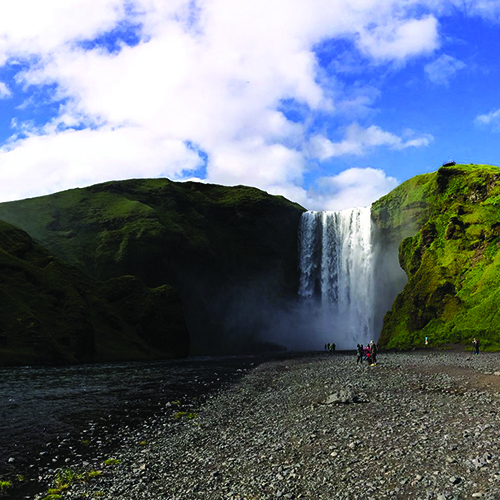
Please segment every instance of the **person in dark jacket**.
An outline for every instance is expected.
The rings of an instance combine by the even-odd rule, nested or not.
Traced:
[[[370,350],[371,366],[375,366],[377,362],[376,358],[377,352],[377,347],[373,340],[371,340],[370,343]]]
[[[358,363],[362,364],[363,363],[364,353],[364,349],[362,344],[357,344],[357,365]]]
[[[473,341],[474,350],[474,354],[478,355],[479,353],[479,344],[480,344],[478,339],[474,338]]]

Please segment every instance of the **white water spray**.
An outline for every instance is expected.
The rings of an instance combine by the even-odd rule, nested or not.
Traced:
[[[325,342],[335,342],[340,349],[354,349],[357,343],[367,344],[375,335],[375,320],[374,258],[372,248],[372,225],[369,206],[335,212],[307,212],[302,215],[299,237],[300,243],[300,278],[299,295],[304,299],[317,305],[313,309],[314,318],[311,318],[311,327],[318,331],[310,333]]]

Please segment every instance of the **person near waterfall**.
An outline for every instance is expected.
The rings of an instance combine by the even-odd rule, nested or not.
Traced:
[[[364,348],[362,344],[357,344],[357,360],[356,364],[360,363],[361,365],[363,364],[364,352]]]
[[[376,366],[377,362],[376,357],[377,351],[377,347],[373,340],[371,340],[370,343],[370,351],[371,365],[369,366]]]
[[[474,338],[473,341],[474,350],[474,354],[478,355],[479,353],[479,344],[480,344],[478,339]]]
[[[370,346],[367,344],[364,349],[365,358],[369,366],[370,364]]]

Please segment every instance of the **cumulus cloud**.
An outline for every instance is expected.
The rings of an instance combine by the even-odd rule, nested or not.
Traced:
[[[359,34],[359,46],[365,52],[376,59],[403,61],[409,57],[424,53],[430,53],[439,47],[438,22],[434,16],[430,15],[420,19],[399,19],[389,18],[386,24],[382,24],[368,27],[362,29]]]
[[[190,178],[201,163],[204,181],[228,184],[250,184],[272,192],[307,200],[303,179],[309,160],[349,154],[359,155],[374,147],[387,147],[395,150],[428,145],[432,137],[423,135],[404,139],[375,125],[364,128],[356,124],[347,128],[345,139],[337,143],[321,135],[310,140],[307,123],[313,120],[316,113],[335,113],[336,105],[319,73],[314,47],[323,40],[346,38],[375,63],[396,61],[400,63],[431,51],[439,46],[438,23],[434,15],[414,16],[416,0],[402,4],[394,0],[316,0],[312,2],[249,0],[173,0],[165,3],[152,0],[48,0],[42,3],[28,0],[0,4],[0,64],[20,62],[15,83],[26,92],[43,89],[59,107],[59,113],[44,125],[29,128],[0,151],[0,183],[3,199],[28,196],[51,191],[117,178],[167,175],[177,179]],[[280,107],[283,100],[293,100],[303,107],[305,116],[299,123],[288,120]],[[343,107],[369,107],[371,100],[358,96]],[[0,97],[16,89],[0,87]],[[22,105],[26,111],[33,104],[28,97]],[[202,162],[195,149],[202,151],[207,161]],[[31,171],[33,180],[26,179]]]
[[[133,127],[123,127],[116,129],[110,128],[77,130],[69,129],[62,132],[42,135],[32,135],[9,143],[0,149],[0,164],[1,168],[0,199],[5,201],[45,194],[71,187],[81,187],[93,184],[96,180],[125,179],[135,177],[152,177],[165,176],[175,179],[183,172],[195,170],[201,166],[201,160],[197,153],[180,140],[166,139],[160,134],[154,135]],[[137,175],[139,166],[141,175]],[[104,171],[105,177],[101,177]]]
[[[452,77],[454,77],[457,72],[466,67],[465,63],[449,55],[443,54],[438,58],[425,66],[424,70],[430,81],[436,84],[447,85]]]
[[[317,190],[313,193],[309,193],[310,197],[310,209],[325,210],[341,210],[361,206],[368,206],[375,201],[395,188],[400,183],[397,179],[391,176],[387,176],[383,170],[370,168],[350,168],[337,175],[324,177],[320,178],[317,183]]]
[[[346,155],[361,155],[366,153],[368,149],[380,146],[386,146],[395,150],[401,150],[410,147],[428,146],[433,139],[431,135],[424,135],[417,137],[409,138],[405,140],[395,134],[385,131],[379,127],[374,125],[367,128],[362,128],[358,123],[354,123],[347,128],[344,139],[339,142],[333,142],[322,135],[317,135],[312,138],[310,142],[312,155],[322,160],[334,157]],[[409,135],[407,131],[405,135]]]
[[[29,58],[42,54],[48,54],[67,43],[90,39],[114,28],[120,20],[124,19],[126,10],[124,0],[46,0],[42,2],[30,0],[17,0],[13,2],[0,2],[0,60],[0,65],[5,63],[10,57],[21,58]]]

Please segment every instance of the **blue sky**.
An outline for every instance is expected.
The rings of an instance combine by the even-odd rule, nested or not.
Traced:
[[[246,184],[288,197],[310,209],[339,209],[367,205],[414,175],[433,171],[450,158],[458,162],[500,164],[499,138],[500,121],[500,0],[168,0],[20,0],[0,4],[0,202],[36,196],[114,179],[163,176],[175,180],[196,180],[229,185]]]

